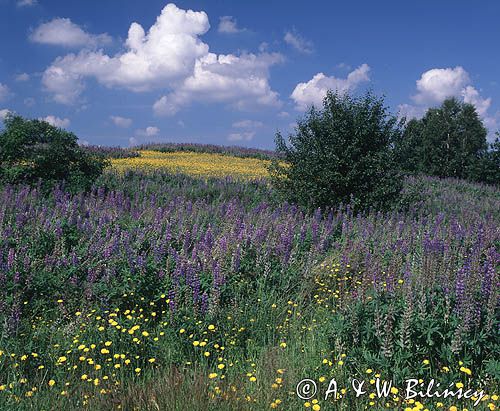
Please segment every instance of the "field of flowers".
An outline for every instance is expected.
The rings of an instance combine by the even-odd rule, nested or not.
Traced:
[[[140,157],[120,158],[116,158],[112,159],[112,165],[114,169],[120,172],[133,169],[137,170],[150,171],[159,169],[175,173],[182,173],[194,176],[203,177],[226,177],[230,176],[234,178],[247,179],[259,179],[267,176],[267,166],[271,161],[260,159],[249,157],[245,158],[215,153],[199,153],[186,151],[172,152],[164,152],[149,150],[139,150]]]
[[[497,409],[500,380],[500,277],[500,189],[460,181],[425,178],[408,178],[400,207],[391,212],[354,215],[348,207],[309,213],[281,201],[265,181],[265,161],[252,158],[238,158],[217,154],[140,152],[140,157],[113,159],[113,168],[98,181],[91,193],[72,195],[56,188],[48,197],[36,188],[4,187],[0,193],[0,410],[80,410],[350,410],[373,409],[432,410]],[[443,387],[462,392],[469,388],[475,391],[468,397],[405,398],[404,379],[421,379],[422,387],[434,378]],[[316,381],[317,394],[297,396],[296,385],[304,378]],[[385,397],[377,398],[378,379],[395,380]],[[356,399],[350,379],[365,380],[365,394]],[[325,400],[332,377],[339,389]]]

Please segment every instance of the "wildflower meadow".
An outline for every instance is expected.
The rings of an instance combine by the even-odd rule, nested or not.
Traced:
[[[280,200],[265,177],[266,160],[221,153],[168,152],[139,151],[139,155],[114,154],[115,159],[89,192],[72,194],[59,185],[46,195],[40,187],[4,186],[0,193],[0,409],[179,410],[350,410],[373,409],[432,410],[497,409],[500,376],[499,297],[500,191],[492,186],[428,177],[410,177],[405,180],[403,195],[397,207],[388,212],[353,213],[349,205],[310,212]],[[447,388],[453,395],[408,396],[408,377],[425,392],[431,379],[441,386],[428,391],[434,393]],[[383,396],[379,393],[382,382],[392,382]],[[353,389],[352,380],[363,381],[360,392]],[[310,380],[304,392],[297,392],[303,379]],[[173,170],[160,165],[170,157]]]

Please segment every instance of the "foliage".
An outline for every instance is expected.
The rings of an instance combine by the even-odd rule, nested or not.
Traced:
[[[500,185],[500,139],[498,136],[494,142],[490,144],[489,149],[485,152],[483,152],[477,161],[473,163],[469,170],[469,178],[474,181],[479,181],[488,184]],[[500,137],[500,132],[496,134]]]
[[[137,151],[129,148],[115,147],[100,146],[90,145],[80,147],[85,151],[95,156],[101,156],[107,159],[118,159],[139,157],[141,155]]]
[[[324,100],[322,111],[313,107],[297,125],[295,134],[289,135],[289,146],[279,132],[276,136],[277,152],[282,155],[285,165],[275,161],[270,169],[274,184],[288,200],[310,208],[336,206],[351,203],[355,210],[388,209],[399,195],[402,181],[395,164],[391,147],[394,141],[402,132],[401,127],[396,118],[388,114],[382,98],[377,98],[369,93],[360,98],[328,92]]]
[[[498,161],[498,144],[493,144],[488,152],[487,132],[473,105],[461,102],[453,98],[444,101],[440,107],[429,109],[422,119],[409,121],[402,137],[396,141],[395,148],[396,156],[398,161],[406,172],[427,174],[432,176],[461,178],[490,183],[499,183],[500,167]]]
[[[59,182],[65,182],[70,190],[76,191],[89,188],[93,182],[102,172],[106,164],[105,160],[91,155],[80,148],[77,143],[77,138],[74,134],[55,127],[43,121],[25,119],[20,116],[8,116],[4,121],[6,127],[0,135],[0,182],[11,184],[24,183],[34,185],[41,181],[44,187],[49,187]]]
[[[158,151],[166,153],[187,152],[217,154],[227,155],[244,158],[255,158],[265,160],[273,159],[277,157],[277,153],[273,151],[260,149],[237,146],[224,146],[208,144],[184,143],[148,143],[135,147],[136,150]]]
[[[7,186],[0,193],[0,409],[82,409],[109,409],[118,405],[123,409],[270,409],[299,409],[305,404],[294,395],[296,383],[306,376],[320,382],[335,377],[341,387],[350,388],[349,378],[365,379],[368,373],[394,379],[401,391],[401,378],[412,377],[485,389],[490,394],[498,385],[498,289],[500,193],[495,187],[468,183],[455,179],[409,178],[403,190],[408,193],[421,192],[421,201],[403,212],[354,214],[348,207],[308,213],[281,201],[265,181],[197,178],[158,172],[104,173],[90,192],[73,195],[56,187],[51,196],[42,196],[37,188]],[[354,398],[352,393],[327,402],[317,395],[323,409],[357,410],[367,408],[371,399]],[[402,398],[392,394],[379,407],[404,408]],[[440,401],[452,406],[454,399],[423,400],[430,410]]]
[[[328,208],[310,213],[282,200],[266,179],[198,178],[157,169],[144,172],[135,170],[118,173],[112,169],[102,175],[88,192],[74,194],[56,185],[48,197],[37,186],[7,186],[0,188],[0,409],[16,410],[33,409],[249,410],[285,409],[341,410],[388,409],[447,409],[455,405],[472,409],[471,400],[448,398],[416,398],[412,406],[404,400],[403,378],[434,379],[445,386],[483,389],[490,395],[483,406],[495,407],[499,384],[499,250],[500,189],[449,178],[413,177],[405,179],[400,210],[355,214],[350,207]],[[300,400],[295,393],[297,382],[308,377],[318,382],[318,395],[309,401]],[[376,377],[393,380],[400,391],[379,400],[372,396]],[[367,396],[357,399],[350,388],[352,378],[366,381]],[[339,398],[323,399],[331,377],[339,383]],[[209,154],[179,153],[190,157],[193,167]],[[229,165],[234,158],[223,156]],[[243,160],[254,166],[254,159]]]

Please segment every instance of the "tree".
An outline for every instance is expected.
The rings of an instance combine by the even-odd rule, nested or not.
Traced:
[[[402,139],[397,141],[395,149],[397,157],[406,171],[413,172],[418,172],[441,177],[472,178],[473,170],[477,168],[479,159],[485,156],[488,148],[486,137],[487,131],[472,104],[462,103],[453,97],[444,101],[440,107],[429,109],[421,120],[411,120],[408,124]]]
[[[44,186],[48,187],[58,182],[65,182],[68,188],[75,191],[89,188],[94,180],[101,174],[107,163],[104,159],[94,156],[78,147],[77,137],[72,133],[53,126],[46,122],[38,120],[29,120],[17,115],[9,115],[4,121],[5,129],[0,134],[0,181],[4,183],[17,184],[15,183],[35,184],[41,181]]]
[[[392,148],[393,142],[402,135],[402,123],[388,113],[382,98],[377,98],[370,93],[358,98],[329,91],[324,100],[322,109],[311,108],[303,119],[299,120],[295,133],[290,135],[288,145],[278,131],[276,138],[276,149],[282,159],[274,161],[270,167],[270,174],[275,185],[287,200],[308,207],[328,207],[351,202],[356,210],[365,210],[369,208],[387,209],[398,196],[402,186],[402,178],[395,163]]]
[[[489,148],[469,169],[469,175],[471,180],[487,183],[487,184],[500,185],[500,132],[497,132],[497,137],[494,142],[490,144]]]

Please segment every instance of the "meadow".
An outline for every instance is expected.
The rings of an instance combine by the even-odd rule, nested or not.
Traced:
[[[347,206],[312,213],[282,201],[265,179],[268,158],[219,152],[161,151],[138,149],[139,156],[117,153],[110,168],[87,194],[69,194],[60,186],[47,195],[38,188],[5,186],[0,193],[0,410],[74,410],[354,410],[371,409],[432,410],[497,409],[500,388],[499,287],[500,234],[500,189],[453,179],[414,177],[406,179],[402,201],[391,211],[356,214]],[[404,380],[410,377],[424,385],[432,379],[457,392],[476,391],[471,398],[405,398]],[[297,383],[306,378],[316,381],[317,394],[297,396]],[[395,383],[381,399],[376,388],[380,379]],[[364,393],[357,398],[351,384],[351,379],[365,380]],[[338,389],[325,400],[332,377]]]

